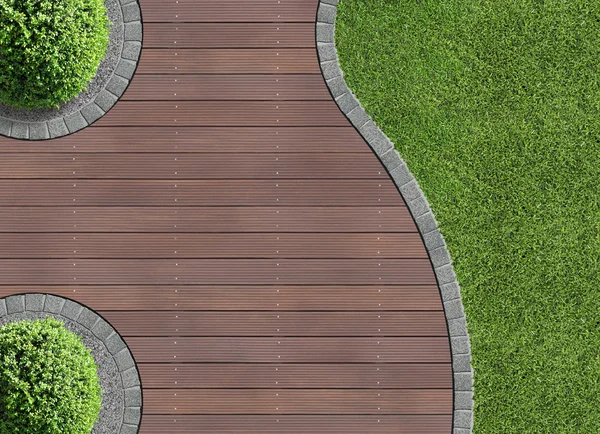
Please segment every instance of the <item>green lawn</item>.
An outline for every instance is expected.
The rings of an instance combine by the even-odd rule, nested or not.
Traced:
[[[471,337],[475,385],[475,433],[600,433],[600,0],[341,0],[336,23],[336,42],[346,81],[371,116],[393,142],[424,191],[448,245],[461,288]]]

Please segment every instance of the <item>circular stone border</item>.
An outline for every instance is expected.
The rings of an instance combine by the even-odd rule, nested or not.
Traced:
[[[473,427],[474,390],[473,383],[474,372],[471,363],[471,349],[467,323],[458,282],[446,244],[426,198],[420,187],[391,141],[366,112],[358,100],[346,84],[340,64],[335,43],[335,21],[339,0],[319,0],[315,31],[318,59],[322,75],[333,98],[342,112],[374,152],[386,169],[408,207],[418,229],[435,273],[438,289],[442,298],[451,350],[453,379],[453,413],[452,424],[453,434],[471,434]]]
[[[111,0],[112,6],[117,6],[115,12],[120,15],[118,22],[112,22],[111,39],[116,35],[120,38],[118,55],[114,62],[116,66],[109,70],[101,71],[100,66],[91,84],[102,73],[108,74],[108,78],[103,78],[103,83],[90,95],[84,91],[64,104],[75,103],[73,108],[66,113],[61,109],[48,109],[56,112],[56,117],[45,121],[34,122],[0,116],[0,135],[21,140],[46,140],[65,136],[76,132],[87,127],[103,116],[116,104],[127,88],[138,66],[142,48],[143,32],[141,8],[137,0]],[[107,0],[106,4],[108,14],[109,5]]]
[[[118,432],[109,432],[97,423],[91,433],[104,434],[137,434],[140,428],[143,403],[143,397],[141,383],[136,363],[128,347],[119,334],[110,324],[94,311],[79,303],[64,297],[43,293],[26,293],[0,298],[0,320],[5,320],[9,322],[22,319],[30,313],[42,318],[44,314],[65,321],[65,327],[70,321],[76,328],[83,327],[90,336],[84,336],[78,333],[84,340],[92,338],[94,343],[102,347],[100,351],[93,348],[88,348],[96,360],[100,354],[106,355],[114,362],[111,370],[119,372],[118,382],[120,386],[114,391],[123,395],[119,402],[123,405],[118,407],[120,422]]]

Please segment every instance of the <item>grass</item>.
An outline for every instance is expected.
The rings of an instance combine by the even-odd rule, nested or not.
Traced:
[[[461,289],[471,337],[475,385],[474,433],[600,433],[600,189],[600,1],[571,0],[341,0],[336,21],[336,43],[346,81],[371,116],[393,142],[424,191],[448,245]]]

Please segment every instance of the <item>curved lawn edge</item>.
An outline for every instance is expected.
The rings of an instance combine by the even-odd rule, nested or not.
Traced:
[[[316,38],[319,63],[323,77],[333,98],[340,109],[383,163],[407,205],[422,238],[436,275],[436,279],[441,296],[448,330],[452,360],[453,384],[453,417],[452,426],[454,434],[471,434],[473,426],[473,370],[471,364],[471,352],[469,334],[459,286],[445,242],[427,200],[417,182],[391,141],[376,125],[346,84],[338,59],[334,36],[338,0],[319,0],[316,24]]]

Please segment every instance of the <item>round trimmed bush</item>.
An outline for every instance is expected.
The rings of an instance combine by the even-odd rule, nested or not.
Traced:
[[[100,413],[102,392],[97,374],[97,367],[92,355],[84,345],[80,337],[65,328],[62,322],[50,317],[33,321],[27,320],[7,324],[0,328],[0,434],[26,433],[31,434],[89,434]]]
[[[58,108],[61,104],[70,100],[87,88],[87,84],[93,79],[102,60],[105,56],[109,41],[110,27],[104,0],[0,0],[0,103],[14,107],[30,109],[39,108]]]

